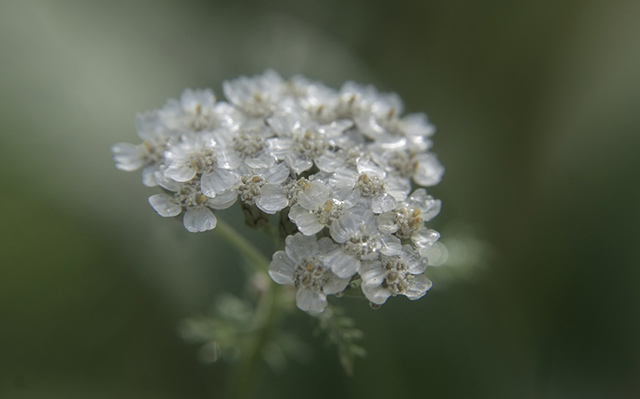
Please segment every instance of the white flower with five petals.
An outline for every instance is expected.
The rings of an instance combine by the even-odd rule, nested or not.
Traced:
[[[431,196],[427,194],[425,189],[418,189],[413,192],[407,200],[397,206],[394,210],[382,214],[378,216],[378,227],[381,231],[389,234],[393,234],[401,239],[410,239],[413,244],[418,248],[427,248],[433,245],[440,237],[439,233],[434,230],[427,228],[425,224],[439,213],[441,208],[441,201],[435,199]]]
[[[337,294],[345,290],[350,281],[350,277],[342,278],[338,276],[327,266],[323,260],[327,254],[334,250],[336,244],[330,239],[325,237],[319,240],[314,236],[305,236],[298,233],[292,236],[287,237],[284,251],[279,251],[274,254],[269,269],[269,274],[274,281],[279,284],[293,284],[297,287],[296,302],[299,309],[312,313],[320,313],[327,307],[326,295]]]
[[[401,241],[395,236],[378,231],[375,215],[367,208],[357,206],[346,211],[344,215],[330,225],[330,233],[333,240],[340,245],[324,258],[325,265],[331,268],[336,275],[343,278],[350,277],[357,273],[363,260],[376,260],[380,254],[391,255],[399,254],[401,250]]]
[[[201,232],[213,229],[217,223],[217,219],[211,209],[225,209],[233,205],[238,195],[230,191],[221,194],[212,199],[204,195],[201,190],[199,180],[193,180],[186,182],[179,182],[167,178],[160,172],[156,172],[157,183],[172,194],[163,193],[154,195],[149,198],[149,203],[160,216],[165,217],[174,217],[185,211],[183,219],[184,227],[190,232]]]
[[[240,197],[241,201],[250,205],[256,205],[259,209],[268,214],[273,214],[289,206],[289,200],[285,182],[291,177],[288,169],[283,163],[279,163],[267,168],[246,168],[244,174],[240,175],[237,183],[234,188]]]
[[[228,100],[240,109],[252,116],[265,116],[271,114],[276,108],[283,95],[284,89],[284,81],[278,73],[272,70],[267,70],[262,75],[258,75],[251,77],[242,76],[233,80],[223,82],[223,90]]]
[[[119,143],[112,146],[111,150],[118,169],[126,171],[132,171],[143,168],[142,175],[143,184],[150,187],[156,186],[155,173],[159,168],[164,159],[164,153],[171,142],[175,140],[178,134],[164,126],[161,122],[157,111],[150,111],[136,115],[136,128],[138,136],[143,140],[142,143],[136,145],[128,143]]]
[[[379,260],[369,261],[364,261],[360,270],[362,281],[361,287],[364,294],[374,304],[381,305],[391,296],[403,295],[412,300],[416,300],[422,297],[431,287],[431,281],[423,275],[427,265],[426,259],[421,257],[410,245],[404,245],[400,254],[392,256],[382,255]]]
[[[173,99],[168,100],[163,108],[159,112],[162,122],[169,128],[173,130],[184,132],[212,131],[221,127],[233,130],[237,128],[243,119],[242,114],[238,112],[231,106],[227,103],[221,101],[217,103],[213,91],[209,89],[185,89],[181,95],[179,100]]]
[[[321,180],[316,180],[307,182],[299,187],[296,198],[296,202],[291,208],[289,212],[289,217],[297,226],[300,232],[306,235],[314,235],[342,216],[344,212],[355,204],[355,202],[338,198],[332,194],[332,188]]]
[[[319,125],[313,122],[301,123],[299,118],[292,123],[292,117],[289,113],[269,119],[269,123],[278,134],[278,137],[270,138],[268,142],[271,152],[279,159],[284,161],[298,175],[309,170],[315,165],[322,169],[322,161],[324,157],[329,156],[333,148],[339,147],[348,138],[344,136],[343,132],[352,126],[352,122],[347,120],[339,120],[326,125]]]

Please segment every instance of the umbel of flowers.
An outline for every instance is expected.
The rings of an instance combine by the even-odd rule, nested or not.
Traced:
[[[437,241],[440,235],[425,224],[440,212],[441,203],[426,193],[425,188],[440,182],[444,169],[431,151],[434,128],[423,113],[403,115],[403,102],[396,94],[380,93],[373,87],[347,82],[338,91],[299,75],[285,81],[276,71],[268,70],[262,74],[223,82],[223,90],[227,101],[219,101],[210,89],[185,90],[179,100],[171,99],[161,108],[137,115],[137,131],[142,144],[119,143],[111,147],[117,168],[127,171],[142,169],[142,182],[147,186],[160,186],[164,192],[150,196],[149,203],[161,217],[182,216],[184,227],[191,232],[202,232],[216,228],[215,211],[228,208],[239,200],[246,207],[267,215],[280,214],[289,224],[284,249],[274,254],[268,273],[277,284],[295,284],[297,307],[311,313],[320,313],[327,307],[327,295],[342,293],[352,282],[357,281],[367,299],[374,304],[383,304],[390,296],[403,295],[413,300],[421,298],[432,284],[423,274],[427,266],[426,250]]]

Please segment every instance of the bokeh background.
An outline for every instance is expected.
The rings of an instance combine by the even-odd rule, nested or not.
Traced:
[[[640,1],[372,1],[308,0],[224,1],[153,0],[128,1],[2,0],[0,10],[0,398],[216,398],[222,395],[227,374],[226,364],[200,365],[196,346],[183,343],[175,329],[183,318],[207,312],[216,296],[240,290],[242,274],[237,270],[238,256],[212,234],[190,235],[179,224],[158,217],[145,201],[155,191],[141,186],[139,175],[116,171],[108,148],[117,141],[135,141],[134,113],[158,107],[187,87],[211,87],[221,95],[221,81],[273,67],[287,77],[299,72],[335,87],[350,79],[399,93],[409,111],[426,111],[438,128],[434,147],[446,169],[445,180],[430,192],[444,201],[443,213],[434,222],[449,250],[449,262],[428,271],[435,287],[417,304],[398,298],[375,311],[355,300],[341,299],[366,334],[367,359],[357,362],[354,377],[344,376],[333,349],[311,333],[314,325],[303,315],[290,322],[310,348],[311,357],[280,372],[266,371],[258,376],[255,398],[581,398],[639,398],[640,390]],[[220,214],[228,221],[241,224],[234,212]]]

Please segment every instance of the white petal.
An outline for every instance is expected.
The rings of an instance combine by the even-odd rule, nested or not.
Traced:
[[[329,198],[330,193],[331,189],[324,184],[318,181],[312,181],[309,186],[301,191],[298,196],[298,203],[307,210],[314,211],[320,206],[324,205]]]
[[[188,162],[190,155],[194,154],[197,150],[197,146],[195,137],[191,135],[185,134],[181,136],[181,137],[179,142],[169,147],[167,151],[165,151],[164,156],[168,163],[183,163]]]
[[[336,153],[332,153],[328,152],[315,160],[316,165],[320,170],[328,172],[332,172],[336,171],[339,167],[343,165],[345,161]]]
[[[403,179],[399,177],[394,176],[393,178],[387,180],[387,193],[394,197],[398,201],[404,201],[408,195],[411,188],[411,184],[409,179]]]
[[[169,129],[178,129],[182,127],[181,123],[183,119],[179,117],[183,114],[182,106],[179,101],[175,99],[168,99],[162,109],[158,110],[158,116]],[[144,139],[149,136],[154,129],[152,115],[148,113],[138,114],[137,126],[138,134],[140,137]]]
[[[344,220],[341,218],[331,224],[330,229],[330,235],[335,241],[339,243],[343,243],[350,239],[355,233],[355,229],[351,228],[351,224],[345,224]]]
[[[311,212],[304,209],[299,205],[297,204],[293,206],[289,212],[289,217],[297,226],[300,231],[305,235],[314,235],[323,229],[325,226],[319,223],[317,216]]]
[[[418,207],[422,209],[428,201],[429,201],[430,197],[427,193],[427,191],[423,188],[419,188],[412,192],[410,196],[409,197],[410,202],[414,203],[416,207]]]
[[[424,227],[419,230],[415,232],[411,235],[411,240],[417,247],[421,248],[425,248],[429,247],[439,239],[440,235],[437,231],[429,229]]]
[[[142,169],[142,181],[145,186],[150,187],[154,187],[158,185],[158,183],[156,179],[155,174],[158,170],[158,165],[150,165]]]
[[[235,169],[239,167],[242,162],[241,158],[234,151],[228,150],[222,150],[218,152],[216,159],[216,164],[219,168],[228,169]]]
[[[272,261],[269,267],[269,274],[274,281],[279,284],[293,284],[294,282],[293,277],[295,269],[295,265],[292,260],[288,257],[284,251],[277,251],[273,256]]]
[[[377,230],[377,223],[376,218],[372,211],[366,208],[361,211],[357,208],[353,208],[351,215],[359,225],[361,232],[365,234],[370,234]]]
[[[236,202],[237,198],[237,193],[233,190],[229,190],[219,194],[214,198],[208,198],[206,204],[209,207],[216,209],[226,209],[232,206]]]
[[[233,171],[222,169],[217,169],[212,172],[203,174],[201,178],[201,189],[203,194],[212,198],[219,194],[232,188],[237,183],[239,178],[237,174]]]
[[[323,312],[327,305],[326,295],[320,291],[302,288],[297,291],[296,297],[296,303],[299,309],[306,311],[310,313],[315,314]]]
[[[332,177],[334,185],[338,187],[344,187],[353,188],[357,181],[359,176],[357,172],[350,169],[345,168],[341,168],[336,170],[334,175]]]
[[[420,249],[419,251],[421,256],[426,259],[429,266],[439,266],[443,264],[447,261],[449,255],[447,248],[443,244],[439,242],[435,242],[432,246]]]
[[[416,300],[424,296],[427,291],[432,287],[432,282],[427,278],[423,275],[416,275],[412,282],[409,285],[404,295],[412,300]]]
[[[394,236],[390,235],[385,235],[381,237],[382,248],[381,246],[380,252],[385,255],[390,256],[399,255],[402,251],[402,247],[400,239]]]
[[[376,286],[362,285],[362,290],[366,297],[369,301],[375,304],[380,305],[384,304],[391,294],[390,291],[386,289],[381,286]]]
[[[215,97],[211,89],[198,89],[194,90],[187,88],[182,92],[180,99],[180,103],[183,109],[195,115],[198,111],[198,108],[205,107],[212,108],[215,102]]]
[[[158,129],[160,126],[159,113],[155,110],[142,113],[138,113],[136,116],[136,130],[139,137],[144,141],[149,140],[153,140],[157,134]]]
[[[378,224],[378,228],[382,233],[387,234],[391,234],[396,232],[399,227],[397,221],[397,216],[396,212],[387,212],[378,216],[377,220]]]
[[[432,197],[427,203],[427,208],[422,212],[421,216],[425,222],[430,220],[439,214],[441,210],[441,201],[439,200],[434,200]]]
[[[358,204],[361,197],[361,191],[358,189],[354,190],[354,189],[347,187],[342,188],[334,189],[334,197],[339,200],[344,202],[344,205],[348,208],[352,207]]]
[[[367,223],[366,215],[370,214],[372,216],[374,215],[370,211],[366,211],[361,208],[351,208],[348,212],[339,219],[331,224],[330,229],[331,236],[337,243],[343,243],[353,237],[359,237],[363,231],[363,223]],[[375,219],[373,219],[373,227],[376,227]],[[369,232],[371,228],[366,231]]]
[[[318,127],[318,132],[329,138],[341,135],[343,132],[353,126],[353,122],[347,119],[340,119],[342,120],[335,121],[329,124],[326,124]]]
[[[340,278],[336,276],[331,273],[323,287],[323,292],[326,294],[336,294],[341,292],[345,290],[349,283],[352,278]]]
[[[439,183],[444,173],[444,167],[439,162],[435,155],[429,153],[421,156],[418,162],[416,171],[413,178],[417,184],[424,186],[432,186]]]
[[[318,246],[316,236],[305,236],[297,232],[295,235],[287,237],[285,241],[285,250],[290,259],[291,259],[296,263],[301,263],[318,252]]]
[[[362,284],[372,286],[379,286],[384,280],[385,274],[382,269],[380,261],[366,261],[361,263],[360,271],[358,272],[362,279]]]
[[[402,261],[406,266],[408,271],[413,274],[419,274],[423,273],[426,269],[428,264],[427,259],[421,256],[412,246],[407,244],[403,246]]]
[[[284,159],[287,154],[290,153],[293,144],[293,140],[288,138],[272,138],[267,140],[267,143],[269,151],[272,154],[280,160]]]
[[[178,182],[185,182],[189,181],[194,178],[196,174],[196,169],[192,168],[190,164],[183,162],[173,162],[164,172],[165,176]]]
[[[223,82],[223,90],[228,100],[249,113],[256,115],[268,113],[279,98],[283,83],[282,79],[273,71],[267,71],[262,75],[251,77],[242,76],[233,80]]]
[[[186,229],[190,232],[202,232],[214,229],[218,221],[212,211],[205,207],[199,206],[201,207],[191,208],[187,209],[184,216],[183,223]]]
[[[289,200],[282,187],[274,184],[265,184],[260,191],[260,195],[256,202],[256,206],[265,213],[273,214],[285,208],[289,205]]]
[[[254,157],[246,158],[245,161],[246,165],[252,168],[267,168],[271,167],[275,164],[276,160],[275,156],[269,152],[263,152],[258,155]],[[287,172],[288,174],[288,169]]]
[[[290,174],[289,170],[283,162],[279,164],[271,167],[265,170],[262,174],[268,183],[279,184],[283,182],[288,178]]]
[[[309,160],[304,159],[294,153],[287,153],[284,158],[287,165],[298,174],[299,174],[309,169],[313,166],[313,162]]]
[[[327,237],[324,237],[318,240],[318,250],[321,254],[325,254],[335,249],[337,246],[331,238]]]
[[[156,194],[149,197],[149,203],[160,216],[165,217],[173,217],[181,214],[182,208],[178,202],[173,198],[175,197],[165,194]]]
[[[365,173],[372,177],[374,176],[384,180],[386,174],[385,170],[371,161],[363,161],[357,163],[357,171],[361,174]]]
[[[376,147],[386,150],[403,150],[407,143],[407,139],[401,136],[395,135],[386,134],[377,138],[375,143]]]
[[[385,130],[384,127],[379,124],[374,115],[368,114],[363,115],[355,115],[354,119],[359,130],[370,139],[374,140],[378,137],[384,134]]]
[[[144,153],[141,146],[135,145],[128,143],[118,143],[111,147],[113,158],[116,163],[116,168],[126,171],[133,171],[138,169],[144,165]]]
[[[387,193],[380,195],[376,196],[371,199],[371,208],[373,212],[377,214],[386,212],[390,211],[394,209],[397,203],[395,198]]]
[[[400,126],[405,135],[410,138],[414,140],[418,139],[422,139],[433,135],[435,131],[435,127],[429,122],[426,115],[422,113],[416,113],[412,114],[409,114],[403,117],[400,122]]]
[[[325,266],[330,268],[339,278],[347,278],[353,276],[358,270],[360,266],[360,261],[353,256],[344,252],[341,248],[339,248],[329,253],[324,257],[323,262]]]
[[[441,201],[434,199],[431,195],[427,195],[426,190],[422,189],[418,189],[413,192],[409,198],[410,205],[416,208],[421,210],[421,216],[424,221],[428,221],[439,214],[441,207]]]
[[[220,106],[220,102],[216,104],[214,111],[216,115],[215,117],[218,124],[221,128],[227,129],[233,132],[237,132],[244,118],[240,111],[230,105],[225,103],[224,106]],[[229,106],[230,110],[225,109]]]
[[[181,188],[181,183],[179,183],[174,180],[169,178],[164,174],[164,170],[160,169],[154,173],[154,177],[159,186],[165,189],[174,192],[178,192]]]

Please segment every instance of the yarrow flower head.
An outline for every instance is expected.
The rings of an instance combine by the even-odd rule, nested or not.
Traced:
[[[379,92],[373,87],[347,82],[338,91],[299,75],[287,80],[271,69],[260,75],[223,82],[223,90],[228,102],[219,100],[210,89],[185,89],[179,100],[171,99],[161,108],[137,116],[137,131],[142,144],[119,143],[112,147],[116,168],[127,171],[142,169],[144,185],[160,186],[164,191],[149,198],[149,204],[163,217],[182,216],[184,227],[192,233],[214,229],[217,224],[216,211],[228,208],[237,202],[264,215],[282,214],[289,227],[282,229],[286,244],[284,250],[274,253],[268,273],[276,283],[294,286],[297,291],[296,301],[299,308],[310,313],[320,313],[327,307],[327,295],[339,294],[349,287],[360,287],[364,296],[373,304],[380,305],[392,296],[403,295],[413,300],[422,297],[432,284],[423,274],[428,264],[427,251],[440,237],[427,223],[440,212],[441,202],[427,193],[426,188],[440,183],[444,169],[431,149],[435,129],[423,113],[403,115],[404,105],[397,94]]]

